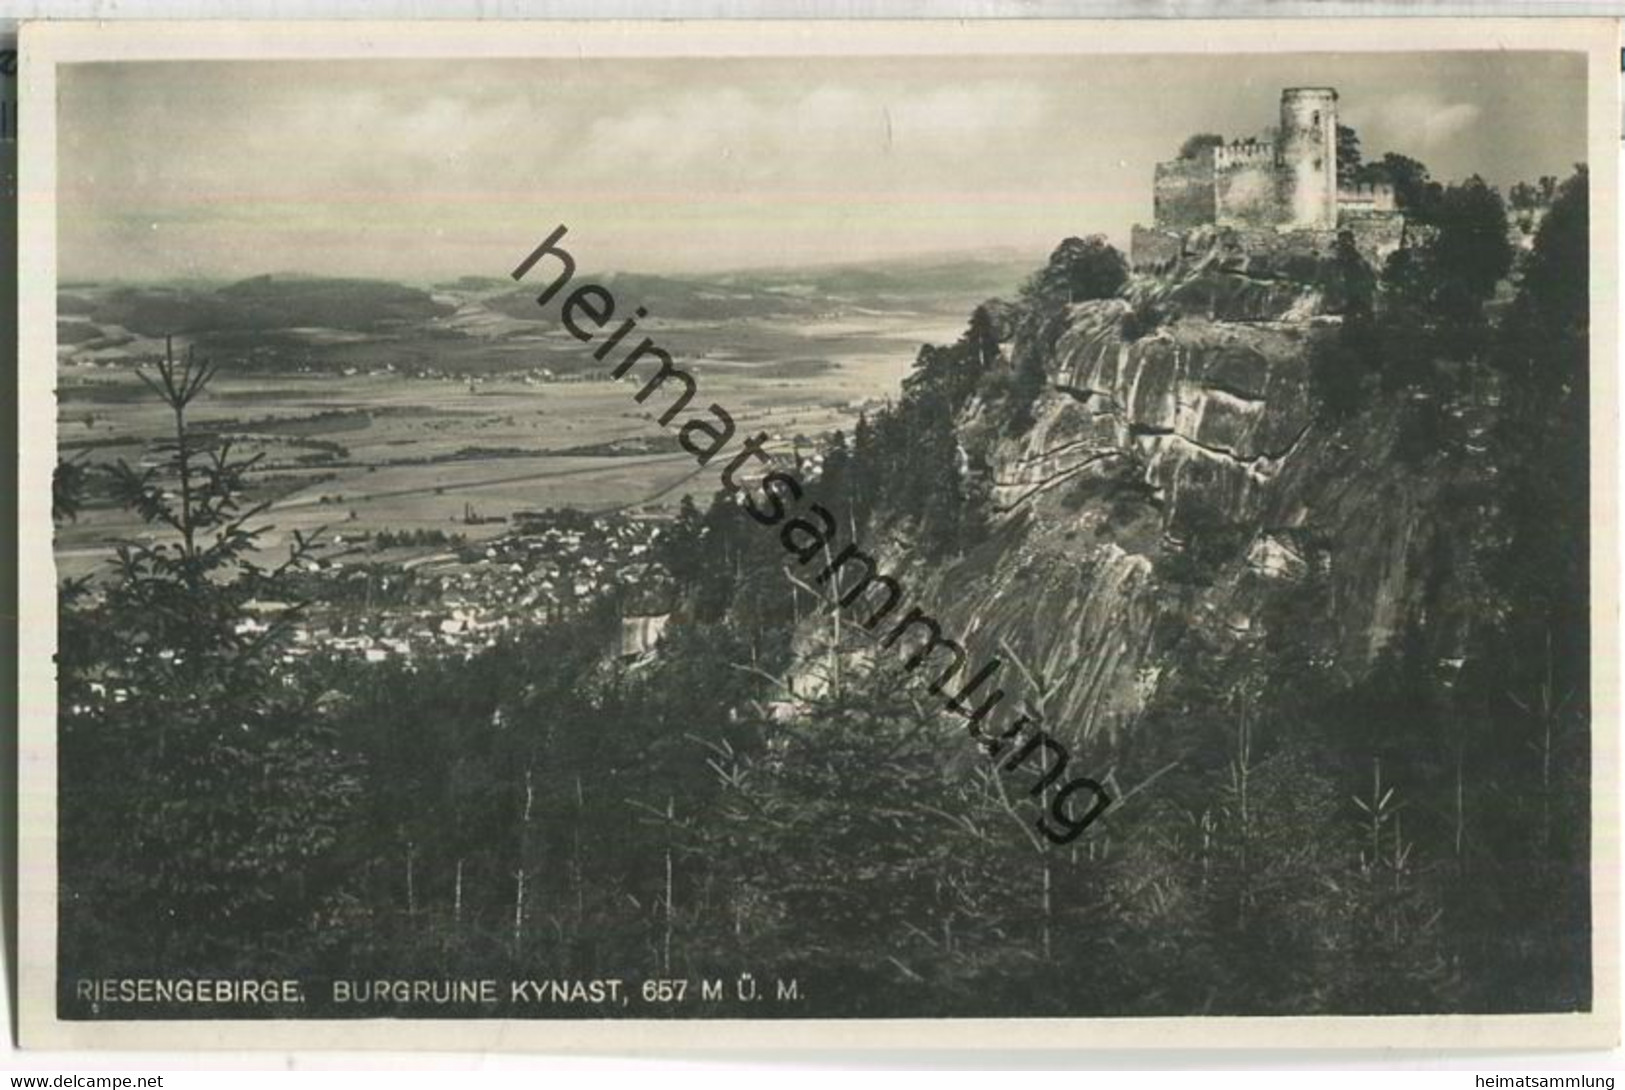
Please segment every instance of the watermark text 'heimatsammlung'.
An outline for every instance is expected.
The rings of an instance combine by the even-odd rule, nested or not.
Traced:
[[[939,621],[915,605],[886,629],[879,628],[897,609],[905,595],[898,580],[881,572],[875,559],[850,542],[833,552],[838,533],[836,520],[824,506],[807,500],[807,488],[797,475],[775,465],[762,448],[771,438],[765,431],[742,441],[720,473],[722,487],[741,496],[746,515],[765,528],[779,527],[780,543],[804,567],[820,556],[827,560],[813,580],[830,584],[843,610],[865,600],[871,613],[857,622],[886,645],[907,653],[905,668],[915,670],[935,654],[942,669],[929,686],[934,694],[946,696],[946,708],[969,719],[969,730],[991,759],[1005,758],[1000,770],[1010,772],[1034,757],[1040,775],[1028,790],[1032,799],[1048,795],[1048,808],[1035,825],[1053,843],[1069,844],[1112,803],[1101,783],[1082,775],[1062,782],[1070,757],[1068,749],[1042,726],[1042,716],[1025,706],[1013,723],[995,734],[983,729],[983,721],[1007,694],[997,688],[972,709],[969,700],[1004,664],[994,657],[963,681],[952,695],[945,693],[951,677],[969,670],[967,650],[957,641],[943,635]],[[609,374],[620,380],[642,363],[643,385],[634,396],[640,405],[659,392],[669,400],[657,421],[669,428],[700,394],[697,379],[647,336],[630,339],[640,319],[649,316],[645,307],[637,306],[593,349],[593,359],[606,364],[618,354]],[[620,308],[611,292],[600,283],[582,282],[563,298],[559,311],[561,325],[574,339],[589,345],[613,322]],[[677,442],[703,466],[711,465],[734,440],[736,427],[731,413],[713,402],[693,411],[679,427]],[[559,245],[568,229],[561,224],[512,271],[513,280],[521,280],[545,257],[560,263],[560,271],[536,300],[546,308],[576,276],[575,258]],[[764,471],[757,497],[736,478],[752,461]],[[1089,799],[1094,801],[1080,814],[1076,809]]]

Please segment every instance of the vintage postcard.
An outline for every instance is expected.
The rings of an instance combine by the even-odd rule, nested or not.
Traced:
[[[26,25],[21,48],[22,1035],[31,1047],[653,1048],[805,1045],[1581,1047],[1617,1041],[1616,238],[1619,42],[1613,21]]]

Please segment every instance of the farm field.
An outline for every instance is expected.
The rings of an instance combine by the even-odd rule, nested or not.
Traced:
[[[270,371],[223,362],[218,377],[189,410],[189,424],[231,440],[237,452],[262,456],[251,477],[253,499],[270,503],[262,546],[267,562],[280,556],[295,529],[350,537],[389,531],[438,529],[477,541],[506,533],[515,511],[568,506],[590,511],[628,510],[658,518],[687,495],[713,492],[718,467],[702,471],[655,419],[669,401],[659,393],[645,407],[633,399],[642,382],[605,380],[589,349],[557,329],[513,333],[504,325],[504,336],[491,342],[457,340],[462,365],[457,374],[355,367],[348,352],[367,342],[377,354],[380,341],[326,336],[318,356],[340,349],[339,366]],[[699,400],[720,404],[734,418],[740,437],[766,430],[773,451],[811,450],[819,435],[852,425],[863,407],[896,395],[921,343],[952,341],[962,331],[966,312],[957,300],[933,309],[912,302],[893,311],[846,308],[837,313],[713,320],[675,319],[649,324],[645,332],[697,378]],[[61,458],[93,464],[155,465],[154,443],[172,434],[173,419],[136,375],[139,363],[161,349],[162,340],[140,337],[86,354],[66,343],[59,353],[58,445]],[[59,526],[56,547],[60,578],[92,574],[104,565],[116,543],[155,531],[105,499],[93,498],[75,520]],[[394,331],[388,340],[411,359],[435,361],[443,339]],[[538,360],[570,353],[571,367],[527,368],[517,345],[530,344]],[[192,343],[205,358],[220,358],[222,347],[203,336],[177,338],[177,352]],[[498,366],[467,366],[482,345],[484,363]]]

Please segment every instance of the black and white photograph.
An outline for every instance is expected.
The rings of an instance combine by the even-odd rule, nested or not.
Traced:
[[[1259,32],[931,26],[462,28],[437,51],[433,31],[26,27],[22,47],[23,810],[24,1032],[77,1047],[206,1031],[395,1030],[403,1047],[492,1023],[789,1027],[1052,1020],[1057,1035],[1132,1025],[1150,1042],[1232,1025],[1349,1028],[1349,1042],[1451,1039],[1488,1015],[1511,1043],[1617,1039],[1617,795],[1617,682],[1595,634],[1611,642],[1614,499],[1594,504],[1613,386],[1614,269],[1618,46],[1611,23],[1403,27],[1378,22]]]

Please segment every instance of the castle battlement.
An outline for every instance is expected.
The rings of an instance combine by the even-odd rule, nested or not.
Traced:
[[[1392,185],[1388,183],[1362,183],[1358,184],[1339,186],[1337,198],[1340,213],[1352,211],[1369,212],[1397,212],[1396,196]]]
[[[1254,140],[1238,141],[1225,145],[1219,146],[1213,149],[1215,167],[1222,169],[1230,167],[1256,165],[1261,162],[1273,163],[1277,154],[1273,142]]]
[[[1393,186],[1386,182],[1377,182],[1373,183],[1358,183],[1339,186],[1339,196],[1364,197],[1374,197],[1393,194]]]

